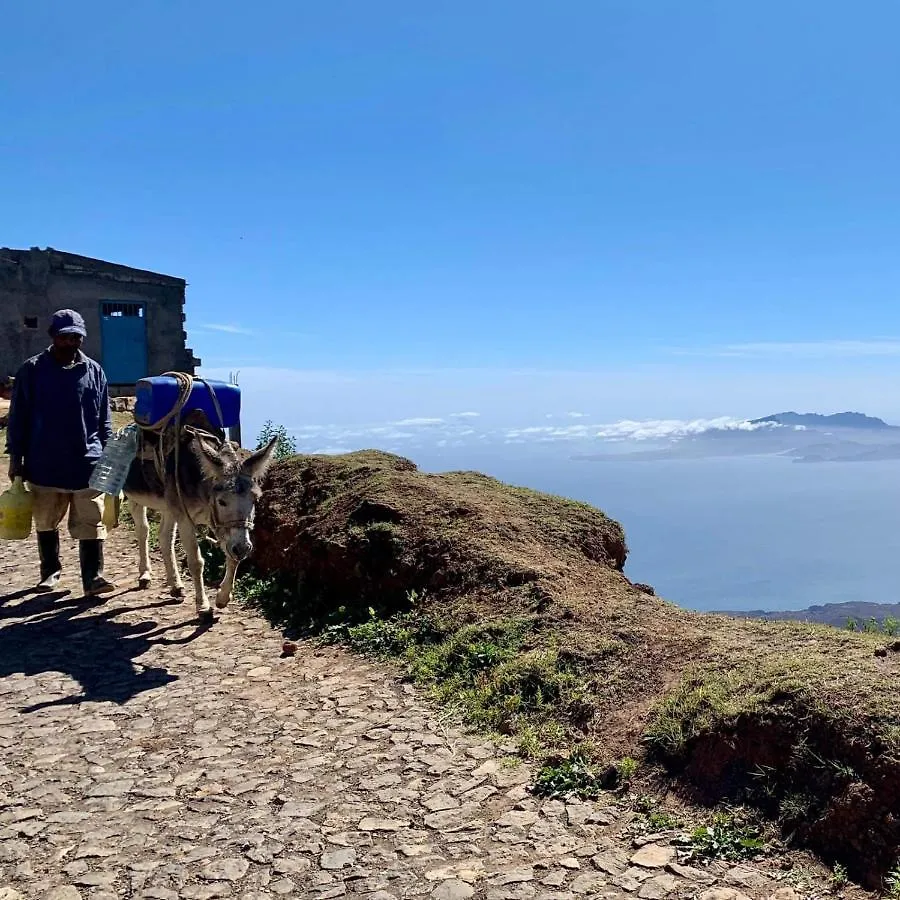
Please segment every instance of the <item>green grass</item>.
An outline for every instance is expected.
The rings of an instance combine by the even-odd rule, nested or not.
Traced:
[[[722,859],[732,861],[748,859],[758,856],[767,850],[767,844],[757,826],[743,819],[734,813],[721,812],[714,815],[710,822],[696,828],[685,838],[680,841],[687,850],[689,859]]]
[[[849,881],[848,873],[846,867],[840,864],[834,864],[829,880],[832,889],[836,891],[840,891],[848,885]]]
[[[722,798],[749,805],[772,817],[787,835],[818,819],[851,785],[864,784],[867,776],[848,760],[854,746],[864,745],[881,759],[896,757],[896,710],[881,680],[890,675],[860,673],[858,707],[848,706],[843,684],[819,655],[785,652],[781,657],[758,660],[729,668],[708,668],[692,671],[655,706],[643,736],[651,758],[665,763],[672,771],[680,771],[699,751],[734,757],[737,763],[722,773],[712,789],[724,791]],[[759,835],[720,820],[691,836],[694,855],[735,858],[760,851]],[[849,651],[864,659],[871,658],[880,644],[877,635],[847,635]],[[829,847],[826,854],[846,866],[853,877],[860,877],[852,859]],[[759,764],[760,753],[771,763]]]
[[[654,834],[662,832],[671,832],[683,830],[684,824],[679,818],[666,810],[657,808],[657,798],[643,797],[641,799],[649,805],[641,811],[635,808],[639,814],[629,825],[627,830],[630,835],[641,835]]]
[[[885,878],[884,885],[884,890],[885,896],[898,900],[900,897],[900,864],[889,872]]]
[[[563,759],[548,760],[539,770],[535,779],[534,790],[537,795],[555,798],[573,795],[585,799],[595,799],[604,789],[604,775],[588,754],[577,748]]]
[[[629,784],[635,776],[639,767],[638,762],[631,757],[626,756],[617,761],[615,765],[616,776],[619,784],[625,786]]]
[[[656,707],[644,732],[644,741],[655,754],[664,758],[678,758],[684,755],[691,741],[701,735],[712,732],[724,722],[733,721],[742,713],[751,709],[757,709],[765,699],[752,694],[752,685],[747,685],[739,672],[697,672],[687,674],[676,689],[668,694]]]
[[[651,832],[657,832],[673,830],[679,828],[681,824],[677,818],[669,813],[664,811],[654,811],[647,814],[645,819],[647,830]]]
[[[821,659],[785,654],[726,669],[710,668],[689,670],[678,685],[655,706],[644,732],[644,742],[656,757],[671,760],[684,758],[697,738],[716,733],[727,733],[748,717],[807,717],[811,711],[825,720],[838,714],[823,699],[825,685]],[[893,710],[887,709],[887,715],[897,716]]]
[[[408,678],[427,687],[432,696],[472,725],[500,734],[518,737],[524,755],[537,756],[545,750],[570,743],[572,722],[582,715],[587,689],[584,678],[536,633],[534,619],[502,619],[474,624],[457,625],[413,611],[386,619],[373,618],[358,624],[335,624],[323,630],[325,640],[338,641],[362,653],[399,659]]]

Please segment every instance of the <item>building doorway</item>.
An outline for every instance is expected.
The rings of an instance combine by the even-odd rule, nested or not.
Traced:
[[[147,348],[146,303],[101,301],[101,339],[102,365],[110,385],[130,385],[147,376]]]

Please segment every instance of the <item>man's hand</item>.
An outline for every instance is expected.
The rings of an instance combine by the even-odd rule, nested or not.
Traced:
[[[23,462],[14,458],[10,460],[8,476],[11,482],[18,477],[22,477],[24,470]]]

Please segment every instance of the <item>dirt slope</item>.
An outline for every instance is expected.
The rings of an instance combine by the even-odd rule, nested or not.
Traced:
[[[540,623],[538,640],[553,642],[589,688],[589,708],[567,724],[573,732],[580,730],[610,761],[626,754],[658,762],[693,799],[710,802],[726,798],[752,803],[780,821],[787,835],[846,865],[855,876],[873,886],[896,864],[900,845],[900,642],[801,623],[750,621],[687,612],[632,585],[622,572],[627,551],[622,526],[589,506],[512,487],[475,473],[423,474],[409,461],[372,450],[339,457],[298,457],[274,468],[258,511],[256,560],[261,570],[296,576],[300,602],[312,609],[328,607],[403,609],[409,590],[425,595],[417,607],[468,622],[528,615]]]

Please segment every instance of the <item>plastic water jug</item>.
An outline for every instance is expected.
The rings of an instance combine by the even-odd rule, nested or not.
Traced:
[[[122,496],[121,494],[117,495],[105,494],[104,501],[103,524],[109,530],[117,528],[120,523],[120,515]]]
[[[15,478],[11,487],[0,496],[0,539],[7,540],[25,540],[30,536],[32,524],[32,495],[26,488],[21,478]]]
[[[195,409],[204,412],[212,426],[228,429],[237,426],[240,420],[240,388],[236,385],[219,381],[197,382],[193,384],[190,395],[181,413],[182,419]],[[180,394],[178,381],[170,376],[155,376],[142,379],[137,382],[135,392],[136,396],[134,415],[135,421],[144,426],[154,425],[171,412],[177,404]],[[222,413],[221,423],[209,389],[214,392]]]
[[[138,426],[133,424],[127,426],[111,437],[93,470],[89,483],[91,489],[117,496],[122,492],[131,465],[136,455],[137,449]]]

